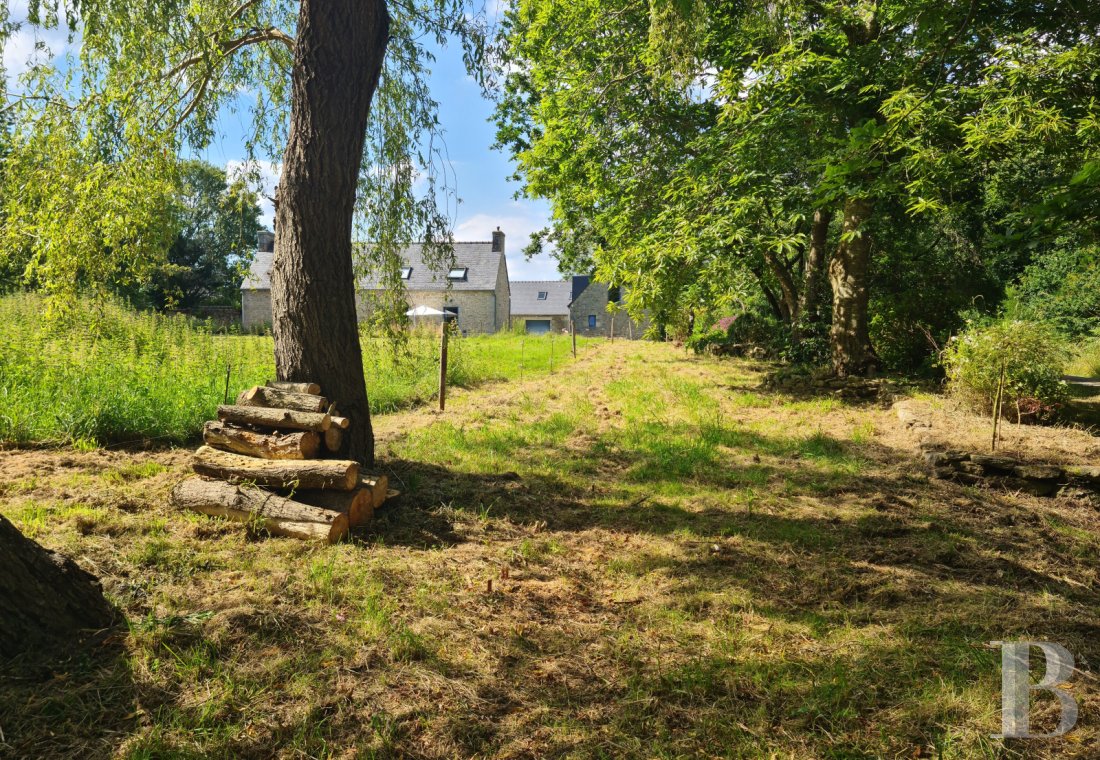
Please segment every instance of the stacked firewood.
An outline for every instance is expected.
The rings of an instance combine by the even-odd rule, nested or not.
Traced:
[[[203,433],[204,445],[196,451],[191,467],[197,475],[177,485],[172,494],[176,506],[261,527],[274,534],[306,539],[321,539],[330,543],[340,540],[351,528],[368,522],[387,496],[387,476],[363,476],[356,461],[336,459],[349,423],[320,393],[320,387],[313,383],[272,382],[241,392],[234,405],[218,406],[218,420],[205,422]]]

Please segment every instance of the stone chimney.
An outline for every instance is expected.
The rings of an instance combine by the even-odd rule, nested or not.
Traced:
[[[503,253],[505,250],[505,233],[501,232],[499,225],[496,230],[492,234],[492,252],[496,252]]]
[[[274,248],[274,241],[275,237],[273,232],[266,230],[259,230],[257,238],[257,248],[259,252],[273,252]]]

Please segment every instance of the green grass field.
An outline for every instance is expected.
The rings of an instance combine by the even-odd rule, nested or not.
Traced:
[[[94,570],[128,622],[96,645],[46,669],[21,661],[0,672],[0,756],[63,758],[672,758],[705,757],[807,760],[849,758],[1017,759],[1092,758],[1100,736],[1100,691],[1096,688],[1099,528],[1095,506],[929,479],[893,410],[830,395],[796,397],[760,388],[761,366],[687,355],[670,345],[624,342],[599,344],[551,376],[489,385],[457,394],[445,413],[413,408],[379,418],[379,468],[403,494],[345,542],[331,547],[249,534],[244,526],[172,508],[167,492],[188,473],[188,451],[0,450],[0,511],[27,534]],[[999,729],[999,653],[986,642],[1013,639],[1059,641],[1079,658],[1072,686],[1082,716],[1076,730],[1063,739],[1002,742],[989,737]],[[985,420],[961,414],[950,418],[952,436],[986,437]],[[1046,697],[1036,698],[1031,725],[1041,732],[1057,724],[1057,707]]]
[[[61,442],[89,446],[153,441],[184,442],[193,440],[224,397],[228,369],[230,399],[241,389],[274,378],[272,338],[246,335],[219,335],[188,318],[135,313],[113,304],[80,304],[65,321],[46,320],[47,303],[36,295],[0,297],[0,443]],[[562,336],[540,338],[503,334],[456,339],[451,342],[448,378],[453,386],[471,388],[485,382],[544,374],[568,361],[568,343]],[[402,351],[396,351],[386,339],[363,338],[364,364],[372,412],[391,412],[429,400],[438,390],[438,336],[414,333]]]

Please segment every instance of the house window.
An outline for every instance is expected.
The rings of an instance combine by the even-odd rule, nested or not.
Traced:
[[[537,295],[537,300],[547,300],[548,296],[548,292],[546,291],[539,291]]]
[[[457,322],[459,315],[459,307],[455,306],[444,306],[443,309],[444,314],[443,318],[444,322],[450,323],[451,322]]]
[[[595,329],[597,326],[597,319],[596,315],[588,315],[588,329]]]
[[[410,267],[402,267],[400,271],[400,275],[402,280],[408,280],[411,278],[412,268]]]
[[[454,281],[465,281],[467,277],[468,268],[464,267],[457,267],[449,269],[448,279]]]

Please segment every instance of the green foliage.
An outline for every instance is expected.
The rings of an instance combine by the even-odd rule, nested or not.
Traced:
[[[1076,336],[1090,334],[1100,326],[1100,244],[1079,247],[1070,242],[1052,246],[1041,254],[1021,275],[1018,286],[1010,291],[1011,301],[1007,308],[1010,312],[1017,311],[1028,318],[1052,322],[1067,334]]]
[[[280,161],[285,147],[292,96],[290,81],[300,5],[292,0],[202,0],[151,0],[137,4],[115,0],[31,0],[23,25],[29,33],[64,29],[80,36],[79,56],[36,64],[0,102],[0,111],[13,122],[0,184],[0,272],[13,272],[69,300],[88,288],[134,290],[152,279],[169,264],[166,255],[180,229],[173,202],[178,156],[201,154],[217,135],[217,119],[227,110],[244,110],[248,165],[255,170],[259,160]],[[429,47],[458,37],[468,69],[478,75],[486,22],[483,10],[469,9],[466,0],[414,0],[387,4],[390,17],[388,50],[375,94],[356,195],[357,233],[377,244],[360,264],[381,272],[385,283],[400,291],[398,250],[405,242],[427,240],[432,258],[443,262],[449,255],[450,194],[444,183],[445,165],[436,105],[425,83],[434,58]],[[0,23],[0,51],[8,28]],[[176,250],[177,258],[192,258],[195,253]]]
[[[1053,418],[1068,396],[1062,377],[1069,355],[1064,341],[1052,327],[1041,323],[1016,320],[1002,320],[985,325],[973,324],[948,343],[942,356],[951,391],[970,408],[981,413],[991,414],[1004,376],[1002,406],[1007,417],[1015,416],[1018,421],[1047,421]]]
[[[156,306],[192,307],[201,304],[235,305],[240,302],[239,285],[254,252],[260,227],[258,197],[239,180],[228,184],[223,170],[201,161],[186,161],[181,166],[179,204],[180,232],[168,253],[168,267],[147,289],[147,297]]]
[[[870,275],[854,275],[871,293],[872,332],[889,369],[923,366],[976,301],[990,313],[1025,266],[1042,261],[1033,233],[1063,234],[1074,228],[1073,252],[1097,236],[1100,128],[1095,83],[1100,5],[1063,13],[918,0],[849,3],[661,0],[645,3],[556,0],[516,2],[502,27],[501,67],[506,83],[497,108],[498,139],[514,156],[527,194],[548,199],[553,210],[552,225],[541,237],[557,246],[563,270],[592,262],[603,279],[628,287],[627,308],[648,309],[660,324],[672,327],[696,310],[724,313],[737,300],[789,324],[792,357],[819,357],[821,333],[799,329],[798,301],[804,287],[810,226],[815,210],[834,214],[826,250],[868,235],[873,258]],[[844,239],[837,216],[852,198],[868,204],[872,216]],[[1063,313],[1077,298],[1075,289],[1064,297]]]
[[[0,298],[0,442],[54,441],[86,444],[137,443],[152,440],[182,443],[193,441],[224,399],[227,364],[230,369],[229,395],[274,377],[272,340],[269,336],[217,335],[212,326],[183,317],[132,311],[114,302],[74,302],[61,321],[47,322],[40,317],[47,304],[40,295],[24,294]],[[372,413],[387,412],[434,400],[438,385],[438,331],[413,332],[398,348],[385,337],[363,336],[363,354]],[[568,340],[558,336],[533,337],[504,334],[453,339],[450,344],[449,383],[458,387],[545,374],[571,360]],[[586,348],[594,339],[578,338],[578,349]]]
[[[1092,378],[1100,378],[1100,337],[1087,342],[1083,347],[1078,350],[1067,368],[1068,374]]]

